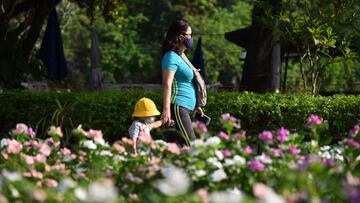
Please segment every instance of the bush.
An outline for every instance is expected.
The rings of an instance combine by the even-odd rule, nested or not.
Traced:
[[[157,105],[157,109],[161,111],[162,98],[161,91],[127,90],[120,91],[86,92],[73,93],[63,92],[54,92],[44,93],[24,91],[16,92],[4,92],[0,94],[0,133],[4,134],[21,121],[31,126],[41,134],[51,125],[61,126],[65,130],[75,128],[80,124],[86,129],[92,128],[101,129],[108,140],[112,141],[127,135],[127,129],[131,122],[131,115],[136,101],[142,97],[150,97]],[[242,128],[252,133],[257,133],[264,129],[273,130],[281,126],[294,130],[301,129],[310,114],[316,114],[328,121],[329,127],[328,133],[335,138],[346,135],[348,130],[360,120],[360,97],[339,95],[328,97],[315,97],[308,95],[255,94],[251,93],[210,92],[208,96],[208,103],[204,112],[214,119],[208,128],[216,131],[221,129],[220,116],[222,112],[229,112],[241,120]],[[167,128],[153,132],[155,136],[160,136]]]

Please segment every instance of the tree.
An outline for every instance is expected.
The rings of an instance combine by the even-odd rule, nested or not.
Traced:
[[[291,0],[283,0],[282,3],[285,9],[281,10],[280,15],[274,15],[269,12],[261,21],[269,27],[273,27],[276,32],[281,36],[282,44],[293,47],[299,55],[300,71],[303,81],[303,87],[304,91],[310,91],[314,95],[318,94],[319,85],[319,81],[326,67],[333,63],[343,61],[347,59],[356,57],[351,48],[354,47],[353,42],[360,36],[359,32],[360,14],[360,7],[356,0],[336,1],[318,0],[314,1],[304,0],[299,1]]]
[[[39,61],[34,57],[33,50],[36,42],[39,37],[46,19],[49,14],[61,0],[0,0],[0,56],[0,84],[6,88],[11,88],[17,85],[17,83],[30,75],[37,78],[44,74]],[[72,0],[80,6],[86,9],[89,17],[92,18],[96,10],[101,10],[104,18],[108,21],[115,21],[121,17],[124,6],[121,1],[105,0],[94,0],[90,1]]]

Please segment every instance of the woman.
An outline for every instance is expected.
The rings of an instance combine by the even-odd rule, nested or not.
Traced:
[[[184,20],[178,20],[171,25],[167,33],[166,38],[163,44],[162,73],[163,103],[163,107],[161,119],[163,120],[164,124],[171,125],[173,119],[175,122],[175,127],[181,135],[181,138],[173,138],[181,145],[185,144],[190,146],[190,141],[196,139],[191,120],[191,113],[195,110],[196,102],[196,97],[195,88],[192,80],[194,76],[194,72],[190,67],[183,59],[182,57],[186,57],[184,51],[192,47],[193,43],[192,30],[188,22]],[[198,106],[196,109],[203,115],[202,109]]]

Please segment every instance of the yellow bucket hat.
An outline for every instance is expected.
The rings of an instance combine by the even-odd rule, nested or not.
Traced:
[[[160,115],[160,113],[157,109],[155,103],[150,99],[143,97],[136,102],[134,111],[132,115],[132,117],[147,117]]]

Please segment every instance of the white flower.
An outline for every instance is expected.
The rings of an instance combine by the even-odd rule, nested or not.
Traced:
[[[189,153],[191,156],[195,156],[201,153],[201,150],[198,148],[191,148]]]
[[[190,180],[186,173],[182,168],[178,168],[174,166],[170,165],[171,166],[166,166],[162,171],[162,173],[164,177],[164,179],[159,180],[154,183],[154,186],[160,190],[163,194],[170,196],[174,196],[182,194],[184,194],[187,190],[190,185]]]
[[[105,140],[101,137],[102,138],[95,137],[94,140],[97,145],[100,145],[105,146]]]
[[[215,136],[213,137],[211,137],[206,140],[204,145],[206,146],[211,145],[217,145],[221,143],[221,141],[219,137]]]
[[[76,186],[76,182],[71,179],[72,178],[67,177],[63,179],[60,182],[58,187],[61,192],[64,193],[70,188],[74,188]]]
[[[97,145],[91,140],[86,140],[83,144],[84,147],[90,149],[97,149]]]
[[[246,159],[238,155],[235,155],[233,158],[233,160],[237,163],[242,164],[240,165],[245,165],[246,163]]]
[[[158,146],[167,146],[167,142],[166,142],[163,140],[155,140],[154,143]]]
[[[321,157],[327,159],[331,159],[331,155],[329,151],[327,151],[321,152],[321,151],[317,154]]]
[[[223,169],[219,169],[215,171],[211,174],[211,180],[214,182],[218,182],[227,178],[227,175]]]
[[[120,161],[125,161],[126,160],[124,156],[118,155],[117,154],[114,158],[115,160]]]
[[[13,181],[19,181],[23,178],[22,177],[18,172],[14,171],[14,172],[6,170],[7,169],[3,169],[2,172],[2,176],[6,178],[8,180],[12,182]]]
[[[204,141],[201,139],[197,139],[195,140],[194,140],[190,142],[190,146],[195,147],[203,146],[204,145]]]
[[[201,177],[207,174],[205,170],[197,170],[196,169],[195,174],[197,177]]]
[[[116,202],[118,195],[117,196],[117,191],[112,182],[113,181],[105,180],[103,181],[98,181],[93,183],[89,185],[87,189],[83,188],[76,188],[74,192],[77,199],[81,201],[82,202],[96,203],[100,203],[104,202],[109,203]]]
[[[2,140],[1,138],[1,143],[0,144],[1,148],[3,148],[7,146],[8,146],[9,142],[9,139],[5,138],[3,138]]]
[[[264,154],[261,155],[257,156],[256,155],[255,159],[263,163],[267,164],[271,164],[272,162],[271,158]]]
[[[86,169],[84,168],[78,167],[80,168],[76,168],[75,170],[77,174],[86,172]]]
[[[318,146],[318,142],[314,140],[311,140],[311,146],[313,147],[317,147]]]
[[[75,158],[73,156],[69,155],[65,155],[63,159],[63,162],[69,162],[73,160]]]
[[[102,150],[100,153],[101,156],[108,156],[112,157],[114,155],[110,152],[112,151],[106,150]]]
[[[82,129],[82,125],[80,124],[77,128],[73,130],[75,134],[76,133],[79,133],[83,135],[84,136],[88,136],[88,133],[84,130]]]
[[[166,142],[162,140],[155,140],[154,142],[156,146],[156,148],[160,150],[161,151],[168,149],[167,148],[167,144],[168,146],[167,142]]]
[[[217,158],[213,157],[209,157],[207,160],[208,163],[213,165],[218,168],[223,168],[223,166],[222,166],[221,162],[218,161]]]
[[[19,192],[14,186],[10,185],[9,187],[11,194],[12,197],[15,198],[19,198],[20,197],[20,193]]]
[[[117,198],[117,191],[113,184],[99,182],[95,182],[91,184],[88,189],[87,202],[94,202],[101,203],[105,202],[109,203],[112,202],[116,202]]]
[[[217,150],[216,149],[215,154],[218,158],[220,160],[222,160],[224,157],[223,153],[219,150]]]
[[[83,188],[76,188],[74,191],[75,197],[79,200],[83,202],[85,201],[87,197],[87,193],[85,189]]]
[[[230,166],[235,164],[236,162],[232,159],[225,159],[224,166]]]
[[[336,159],[342,161],[344,161],[344,157],[341,155],[337,154],[333,157]]]
[[[245,197],[243,193],[236,188],[232,189],[233,190],[228,189],[223,191],[215,192],[211,193],[210,198],[210,202],[217,203],[239,203],[243,202]]]
[[[322,147],[321,146],[320,151],[327,151],[331,149],[331,147],[327,145]]]

